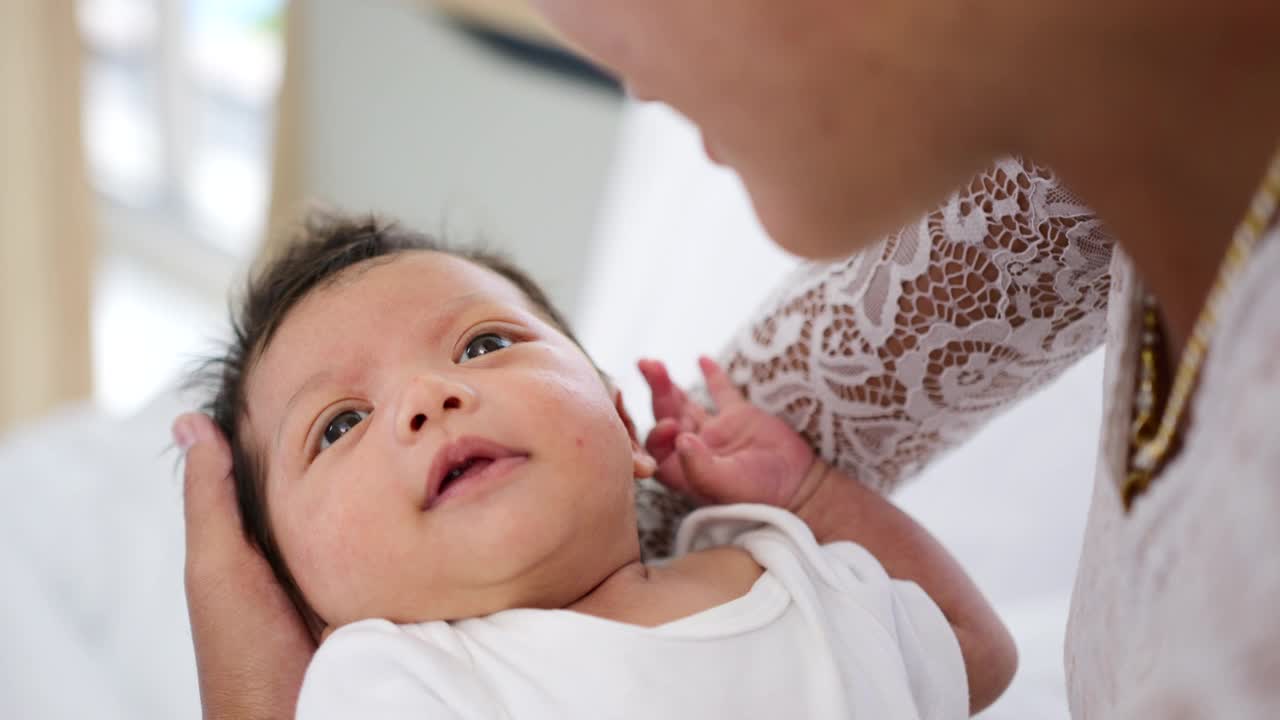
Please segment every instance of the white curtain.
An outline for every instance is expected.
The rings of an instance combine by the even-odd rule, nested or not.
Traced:
[[[80,44],[74,16],[74,0],[5,0],[0,3],[0,432],[66,401],[85,398],[91,390],[90,326],[90,285],[93,262],[92,226],[80,131]]]

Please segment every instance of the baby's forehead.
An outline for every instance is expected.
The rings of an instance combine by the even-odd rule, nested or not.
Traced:
[[[310,292],[285,314],[272,338],[260,349],[250,384],[254,396],[291,381],[288,376],[312,372],[339,359],[333,354],[374,353],[387,343],[402,342],[408,333],[416,337],[436,336],[473,315],[479,316],[497,311],[515,318],[535,318],[560,331],[555,320],[507,277],[468,259],[434,251],[412,251],[351,266]]]
[[[514,304],[532,310],[538,309],[526,293],[510,279],[479,261],[445,252],[428,250],[411,250],[362,262],[340,271],[331,281],[320,286],[303,298],[300,305],[315,297],[356,292],[368,298],[409,296],[446,302],[462,295]]]
[[[420,338],[437,336],[460,322],[497,312],[515,319],[530,318],[546,321],[547,317],[523,291],[504,276],[466,259],[438,252],[416,251],[353,267],[306,295],[282,320],[273,339],[264,349],[263,357],[282,347],[295,348],[350,347],[349,340],[360,339],[366,344],[383,345],[412,336]],[[324,356],[314,358],[323,363]]]

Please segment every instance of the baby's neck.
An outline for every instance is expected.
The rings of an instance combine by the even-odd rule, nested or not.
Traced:
[[[564,609],[630,624],[649,627],[663,625],[739,598],[747,593],[763,571],[747,552],[737,547],[718,547],[681,556],[664,565],[647,565],[638,559],[620,568],[585,595]]]

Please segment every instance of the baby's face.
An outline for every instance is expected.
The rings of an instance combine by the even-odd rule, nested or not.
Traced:
[[[582,595],[618,567],[638,557],[631,482],[643,467],[643,456],[621,414],[620,405],[581,350],[536,311],[520,290],[497,274],[462,259],[434,252],[414,252],[347,271],[334,284],[318,289],[291,310],[249,378],[247,423],[252,450],[263,460],[268,506],[276,540],[303,594],[325,622],[332,627],[372,616],[407,622],[477,616],[512,607],[562,607]]]

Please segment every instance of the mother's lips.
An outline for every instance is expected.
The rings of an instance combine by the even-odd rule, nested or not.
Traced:
[[[453,474],[455,479],[466,480],[469,474],[483,473],[486,468],[502,460],[527,457],[528,453],[515,450],[483,438],[471,437],[463,437],[448,444],[438,451],[432,463],[427,478],[423,509],[430,509],[441,496],[445,488],[446,480]]]

